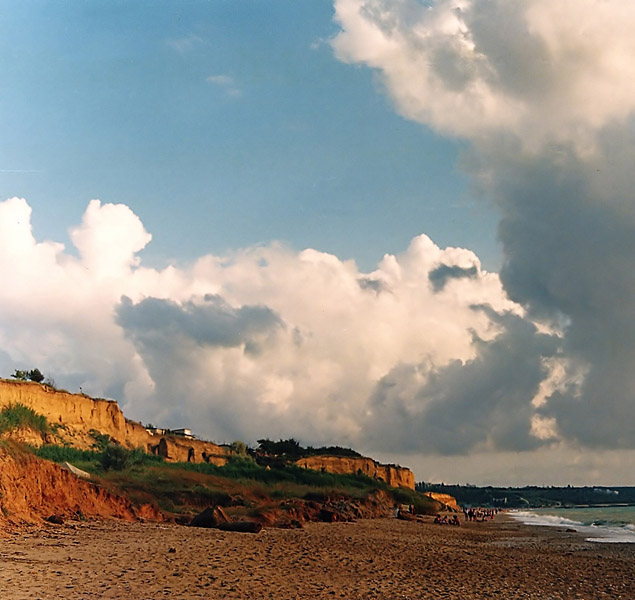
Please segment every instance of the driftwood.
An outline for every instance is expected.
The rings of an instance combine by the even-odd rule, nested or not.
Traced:
[[[237,521],[231,522],[221,523],[217,528],[224,531],[228,531],[248,533],[257,533],[261,531],[263,527],[261,523],[252,521]]]
[[[231,531],[249,533],[257,533],[262,530],[262,524],[257,522],[247,521],[231,521],[221,507],[217,506],[213,507],[209,507],[194,517],[189,526],[209,528],[216,528],[225,531]]]
[[[408,521],[416,521],[417,519],[416,515],[413,514],[402,510],[399,510],[397,517],[398,519]]]
[[[193,518],[190,523],[190,526],[208,528],[215,528],[224,523],[228,523],[229,519],[221,507],[217,506],[213,507],[209,507],[204,510]]]

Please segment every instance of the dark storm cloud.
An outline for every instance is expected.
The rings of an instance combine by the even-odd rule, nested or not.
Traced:
[[[563,324],[565,353],[574,368],[586,373],[582,386],[558,391],[548,400],[544,413],[557,419],[559,430],[565,437],[586,445],[610,448],[635,448],[635,263],[635,174],[624,166],[624,155],[633,158],[633,140],[623,133],[605,131],[596,155],[582,159],[561,149],[546,151],[538,158],[510,159],[515,153],[496,151],[487,156],[489,173],[493,173],[488,191],[500,207],[502,217],[499,228],[505,259],[500,275],[504,286],[511,298],[525,306],[533,317]],[[617,147],[622,147],[622,158],[616,159]]]
[[[430,372],[428,365],[398,365],[378,383],[371,400],[366,430],[370,443],[388,451],[405,450],[404,445],[409,445],[408,450],[422,450],[445,454],[465,454],[483,444],[498,450],[529,450],[538,446],[540,441],[530,433],[534,408],[531,402],[547,372],[544,360],[558,355],[560,339],[555,336],[538,333],[534,325],[513,314],[496,315],[491,309],[481,307],[503,330],[493,341],[486,341],[475,337],[476,357],[466,362],[456,361]]]
[[[147,298],[135,305],[127,298],[123,298],[118,310],[118,322],[125,330],[127,335],[147,346],[158,340],[177,337],[186,339],[199,345],[227,347],[236,347],[244,344],[246,352],[257,352],[259,338],[283,326],[282,321],[275,312],[265,306],[244,306],[240,308],[231,307],[220,296],[206,295],[201,303],[188,302],[181,304],[168,300],[153,298]]]
[[[561,437],[578,445],[611,448],[635,448],[635,168],[635,96],[633,92],[635,6],[619,0],[575,4],[567,0],[483,1],[422,3],[410,0],[390,4],[381,0],[335,0],[336,20],[342,29],[332,43],[339,60],[365,65],[374,69],[400,114],[446,134],[464,139],[475,180],[500,212],[499,234],[503,250],[502,283],[509,296],[527,310],[527,318],[563,332],[561,365],[566,371],[540,409],[545,417],[555,418]],[[431,284],[441,287],[444,280],[432,278]],[[534,346],[530,336],[526,340],[530,349]],[[518,354],[519,368],[525,358]]]
[[[240,379],[236,373],[228,377],[222,368],[215,371],[209,368],[207,361],[212,353],[219,349],[242,348],[243,355],[254,362],[265,353],[269,345],[275,345],[276,335],[286,327],[279,316],[267,306],[252,306],[232,307],[219,296],[207,295],[203,299],[181,303],[163,299],[147,298],[136,304],[124,296],[117,310],[117,321],[134,345],[159,392],[153,401],[154,419],[177,426],[184,423],[194,428],[206,426],[221,440],[231,440],[238,436],[248,414],[262,424],[263,414],[248,390],[243,393],[234,391],[226,382]],[[237,363],[233,357],[230,362]]]

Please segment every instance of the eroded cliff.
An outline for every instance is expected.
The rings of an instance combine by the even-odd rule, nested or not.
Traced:
[[[303,458],[297,461],[297,465],[305,468],[337,474],[353,474],[360,473],[369,477],[384,481],[392,487],[405,487],[414,490],[415,483],[414,475],[410,469],[394,465],[381,464],[370,458],[362,457],[312,456]]]
[[[185,437],[168,435],[159,435],[147,429],[140,423],[126,419],[115,400],[97,399],[81,394],[73,394],[55,389],[49,386],[32,382],[0,380],[0,408],[17,403],[22,404],[45,416],[50,424],[59,426],[55,432],[59,440],[78,448],[89,449],[94,443],[94,439],[90,432],[93,430],[106,435],[121,445],[131,448],[142,448],[147,452],[162,455],[167,461],[192,462],[208,462],[220,465],[225,464],[230,454],[229,449],[210,442]],[[25,441],[36,444],[37,440],[33,438]]]
[[[130,520],[141,518],[148,518],[154,520],[163,520],[158,510],[149,505],[135,507],[128,500],[115,495],[94,484],[81,480],[56,464],[39,459],[27,453],[0,448],[0,525],[5,524],[15,525],[37,522],[52,515],[67,517],[109,517]]]
[[[451,495],[433,492],[425,492],[424,496],[425,495],[442,504],[445,510],[450,510],[456,512],[462,511],[458,504],[456,499]]]
[[[206,462],[224,466],[231,454],[230,448],[190,437],[156,433],[140,423],[126,419],[115,400],[95,399],[83,394],[73,394],[38,383],[9,380],[0,380],[0,408],[13,404],[20,403],[45,416],[50,424],[59,426],[54,437],[49,436],[39,442],[54,443],[64,442],[78,448],[90,449],[96,441],[91,433],[96,431],[129,448],[143,448],[146,452],[161,455],[169,462]],[[384,481],[390,486],[414,489],[414,474],[407,468],[394,465],[381,464],[370,458],[363,457],[311,456],[297,461],[298,466],[338,474],[352,474],[359,473]],[[14,438],[37,445],[38,437],[28,432],[15,432]]]

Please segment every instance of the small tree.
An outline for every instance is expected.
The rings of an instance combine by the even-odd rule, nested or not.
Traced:
[[[248,457],[247,451],[247,447],[245,443],[241,441],[234,441],[231,445],[231,449],[233,454],[240,457]]]
[[[286,456],[292,458],[303,456],[304,448],[295,439],[291,438],[287,440],[279,440],[278,442],[274,442],[268,439],[263,439],[257,440],[259,445],[258,450],[265,454],[273,456]]]
[[[45,377],[38,368],[36,368],[28,372],[27,377],[30,380],[35,382],[40,383],[45,379]]]
[[[23,381],[29,380],[34,382],[41,383],[45,378],[45,377],[38,368],[36,368],[29,371],[20,370],[16,369],[11,377]]]

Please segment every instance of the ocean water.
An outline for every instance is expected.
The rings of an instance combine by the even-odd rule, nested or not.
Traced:
[[[613,506],[611,507],[559,508],[537,509],[509,512],[510,516],[528,525],[551,526],[571,528],[584,535],[587,541],[609,543],[635,543],[635,506]]]

